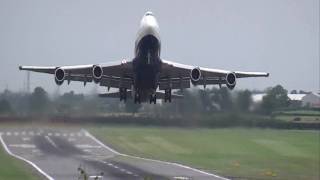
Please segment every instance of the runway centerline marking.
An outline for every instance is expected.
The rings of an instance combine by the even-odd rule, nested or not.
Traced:
[[[55,147],[55,148],[59,148],[58,147],[54,142],[49,136],[45,136],[45,137],[51,145]]]
[[[29,141],[31,139],[28,137],[23,137],[22,140],[25,141]]]
[[[80,144],[75,146],[78,148],[83,148],[84,149],[89,148],[87,149],[94,148],[92,149],[96,148],[98,149],[99,148],[103,148],[100,146],[98,146],[86,144]]]
[[[69,142],[74,141],[76,140],[73,138],[68,138],[68,140]]]

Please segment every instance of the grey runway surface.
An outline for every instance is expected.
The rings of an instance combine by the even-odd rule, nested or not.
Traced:
[[[88,175],[95,176],[103,172],[103,179],[113,180],[128,179],[143,179],[148,178],[154,180],[161,179],[224,179],[224,178],[179,164],[141,158],[122,154],[114,150],[102,143],[85,130],[70,128],[2,128],[0,131],[0,140],[6,151],[17,158],[26,161],[44,175],[44,179],[67,180],[77,179],[79,176],[78,168],[80,167],[85,170]]]

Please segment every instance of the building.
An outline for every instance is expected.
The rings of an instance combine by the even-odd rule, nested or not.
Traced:
[[[320,95],[319,95],[315,93],[309,93],[311,94],[307,94],[303,97],[302,98],[302,104],[303,106],[307,106],[316,108],[320,108]]]
[[[303,106],[307,106],[315,108],[320,108],[320,95],[319,95],[315,93],[310,93],[308,94],[288,94],[288,96],[291,102],[292,101],[297,102],[301,102],[302,107]],[[263,93],[259,94],[254,94],[252,95],[252,99],[254,103],[258,103],[262,101],[263,97],[267,94],[266,93]]]

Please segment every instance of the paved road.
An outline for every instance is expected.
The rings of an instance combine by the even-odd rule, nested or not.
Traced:
[[[26,161],[44,175],[44,179],[66,180],[77,179],[80,173],[77,168],[84,169],[89,175],[93,176],[100,175],[103,171],[103,179],[113,180],[128,179],[132,180],[137,179],[143,179],[147,177],[153,180],[161,179],[225,179],[215,175],[178,164],[145,159],[126,155],[115,151],[109,147],[103,144],[89,133],[84,130],[69,128],[7,128],[5,129],[0,129],[0,140],[5,149],[15,157]]]

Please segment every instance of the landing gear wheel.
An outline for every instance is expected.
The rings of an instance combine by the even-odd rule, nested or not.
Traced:
[[[154,104],[156,104],[156,94],[151,94],[150,97],[150,105],[153,101]]]
[[[166,103],[167,101],[171,103],[171,89],[166,89],[165,92],[165,98],[164,99]]]
[[[139,103],[140,104],[141,103],[140,94],[137,92],[136,91],[134,98],[134,102],[135,104]]]

